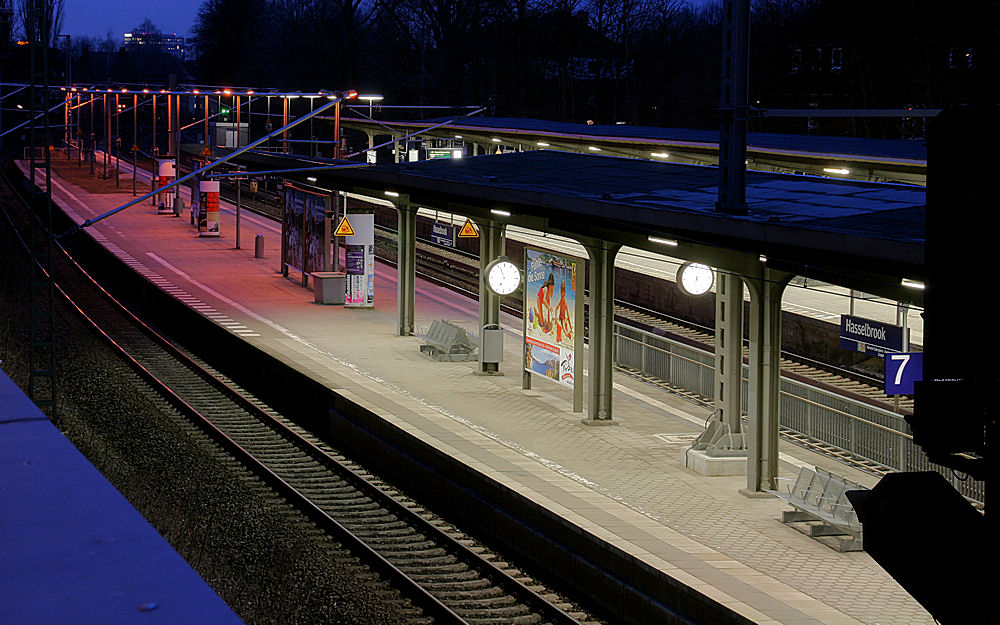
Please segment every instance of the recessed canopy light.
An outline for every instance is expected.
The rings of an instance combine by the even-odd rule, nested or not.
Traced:
[[[846,168],[840,168],[826,167],[822,169],[826,173],[836,174],[841,175],[846,175],[850,173],[850,170]]]
[[[678,246],[678,242],[676,240],[660,238],[659,237],[649,236],[647,241],[654,243],[675,247]]]

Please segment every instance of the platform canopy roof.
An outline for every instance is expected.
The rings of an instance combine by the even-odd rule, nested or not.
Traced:
[[[479,220],[492,219],[578,238],[586,242],[605,240],[681,257],[718,261],[712,249],[765,257],[769,265],[866,292],[918,303],[920,295],[900,286],[902,278],[923,281],[925,188],[915,186],[828,179],[809,176],[747,172],[747,216],[730,216],[716,211],[718,172],[715,167],[680,165],[634,159],[541,150],[461,159],[442,159],[308,173],[320,187],[371,194],[384,200],[398,193],[413,205],[463,214]],[[258,154],[243,157],[250,169],[305,166],[323,161],[286,155]],[[680,242],[677,247],[661,247],[649,237]],[[493,210],[509,211],[511,217],[499,216]],[[307,174],[287,176],[304,182]]]

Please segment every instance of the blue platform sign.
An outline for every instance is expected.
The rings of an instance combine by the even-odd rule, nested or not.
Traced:
[[[456,233],[456,226],[452,224],[448,224],[436,221],[432,223],[431,238],[435,244],[448,247],[455,247]]]
[[[906,346],[904,327],[896,325],[849,315],[841,315],[841,323],[840,342],[842,348],[863,353],[870,353],[883,359],[888,352],[903,352]]]
[[[923,368],[923,353],[919,352],[912,353],[888,353],[885,358],[885,395],[909,395],[914,393],[914,382],[922,380]]]

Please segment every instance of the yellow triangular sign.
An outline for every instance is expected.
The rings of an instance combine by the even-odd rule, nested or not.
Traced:
[[[351,236],[355,235],[355,231],[349,222],[347,216],[345,216],[340,223],[335,231],[334,236]]]
[[[458,237],[463,238],[477,238],[479,234],[475,227],[469,218],[467,220],[457,235]]]
[[[210,157],[212,156],[212,152],[209,146],[205,145],[199,156],[206,157]]]

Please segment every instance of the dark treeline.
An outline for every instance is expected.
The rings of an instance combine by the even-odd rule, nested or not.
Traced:
[[[720,46],[719,7],[696,8],[680,0],[205,0],[194,31],[199,75],[206,82],[271,86],[301,90],[353,88],[385,94],[388,102],[411,104],[480,104],[496,115],[536,117],[581,122],[712,127],[718,98]],[[764,107],[935,108],[954,103],[998,100],[999,15],[997,1],[937,0],[754,0],[751,21],[751,103]],[[756,122],[758,128],[852,133],[862,136],[920,136],[922,127],[855,122],[803,122]]]
[[[205,0],[196,19],[189,62],[181,68],[176,59],[127,50],[111,38],[58,40],[70,62],[55,54],[51,65],[78,81],[163,83],[167,72],[177,74],[181,82],[306,91],[353,89],[383,94],[386,104],[484,105],[492,115],[584,122],[715,128],[720,69],[720,4],[692,6],[685,0]],[[751,104],[766,108],[939,108],[953,103],[1000,103],[1000,0],[752,0],[750,80]],[[924,136],[921,120],[753,119],[753,130],[912,138]],[[16,76],[12,61],[27,51],[8,44],[4,77]],[[13,7],[12,0],[0,0],[0,6]],[[6,39],[14,36],[7,20]]]

